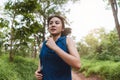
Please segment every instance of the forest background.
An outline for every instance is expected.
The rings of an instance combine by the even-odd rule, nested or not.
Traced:
[[[46,36],[48,35],[47,28],[47,18],[52,14],[59,14],[66,18],[66,25],[70,27],[70,23],[67,15],[65,15],[70,13],[70,8],[65,8],[68,3],[76,4],[76,3],[82,1],[76,0],[58,0],[60,1],[54,0],[7,0],[4,5],[3,12],[0,13],[0,65],[0,80],[36,80],[34,74],[35,70],[37,69],[37,65],[39,60],[39,46],[41,42],[45,40]],[[119,18],[118,13],[120,4],[120,0],[103,0],[106,5],[106,9],[110,9],[113,14],[113,20],[115,24],[114,26],[115,26],[113,30],[107,31],[106,32],[105,27],[95,28],[93,29],[81,39],[77,41],[76,46],[79,52],[81,58],[81,62],[82,64],[81,68],[78,72],[83,74],[87,77],[94,75],[100,76],[102,80],[119,80],[120,78],[120,29]],[[72,36],[74,40],[76,40],[75,36]]]

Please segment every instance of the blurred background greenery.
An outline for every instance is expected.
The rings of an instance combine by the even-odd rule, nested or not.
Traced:
[[[63,17],[67,19],[66,14],[70,12],[70,9],[65,8],[67,3],[70,2],[74,4],[80,0],[28,0],[8,0],[4,5],[4,9],[2,13],[0,13],[3,16],[0,16],[0,80],[36,80],[34,74],[34,73],[37,68],[39,57],[38,57],[40,49],[39,48],[40,43],[41,43],[45,40],[47,33],[48,35],[47,28],[47,18],[52,14],[59,14],[63,16]],[[79,52],[81,59],[82,66],[79,72],[84,74],[87,78],[88,77],[93,74],[98,75],[104,80],[120,80],[120,35],[120,28],[119,21],[117,17],[117,10],[113,10],[115,6],[112,9],[112,5],[110,5],[111,2],[107,5],[110,6],[115,14],[113,15],[116,23],[114,29],[108,32],[106,31],[104,27],[100,28],[96,28],[90,31],[86,36],[79,40],[76,44],[76,46]],[[111,0],[114,1],[114,5],[120,5],[120,0]],[[67,21],[66,22],[66,26],[67,25],[71,24]],[[107,0],[103,1],[107,4]],[[74,38],[75,40],[75,36],[71,36]]]

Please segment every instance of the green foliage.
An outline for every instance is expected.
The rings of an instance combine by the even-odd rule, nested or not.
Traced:
[[[38,65],[36,61],[37,60],[35,60],[28,58],[24,58],[17,56],[15,58],[13,62],[11,63],[10,61],[9,63],[8,56],[4,55],[6,56],[1,55],[3,56],[0,56],[0,80],[36,80],[34,74],[35,70],[37,69],[37,65]]]
[[[116,30],[112,31],[108,34],[102,39],[100,47],[101,47],[101,53],[100,51],[97,55],[97,58],[103,60],[107,60],[120,61],[120,42],[116,31],[114,31]]]
[[[78,47],[80,54],[84,56],[89,55],[90,56],[91,55],[96,55],[96,48],[100,46],[100,41],[103,39],[101,38],[105,36],[105,32],[104,28],[99,28],[101,29],[97,28],[92,30],[91,29],[91,33],[90,31],[78,44]],[[81,52],[82,52],[82,53],[81,54]],[[92,57],[93,57],[94,56],[92,56]]]
[[[68,0],[58,0],[60,1],[52,0],[18,0],[12,1],[14,0],[10,0],[6,2],[4,9],[5,9],[5,14],[7,18],[8,16],[8,23],[4,23],[2,22],[1,26],[7,24],[10,26],[10,33],[8,34],[8,38],[7,38],[10,43],[6,44],[7,42],[4,44],[7,45],[12,45],[10,46],[6,46],[7,48],[5,49],[10,49],[10,54],[15,55],[16,55],[16,53],[20,55],[20,54],[25,57],[27,54],[28,56],[32,54],[32,55],[36,55],[36,52],[35,52],[38,46],[45,38],[45,36],[47,32],[47,19],[49,16],[49,15],[57,13],[58,14],[62,14],[66,13],[67,10],[63,9],[64,5],[68,2],[70,1]],[[71,2],[75,2],[79,0],[71,0]],[[6,21],[3,19],[1,19],[1,21]],[[11,58],[13,58],[12,55]],[[12,60],[14,59],[9,59]],[[12,48],[9,48],[10,47]],[[24,50],[21,50],[22,49]],[[30,51],[32,52],[29,52]]]
[[[103,28],[99,28],[101,29],[95,29],[92,31],[87,35],[86,35],[82,41],[78,43],[77,44],[78,48],[77,46],[79,53],[80,53],[82,57],[92,59],[90,58],[95,58],[99,60],[109,60],[116,61],[120,61],[120,42],[118,37],[117,32],[116,30],[113,30],[108,33],[107,34]]]
[[[105,7],[110,8],[109,5],[110,7],[110,1],[106,0],[102,0],[108,5]],[[120,7],[120,0],[116,0],[117,5]]]
[[[2,18],[0,18],[0,28],[8,27],[9,22],[6,20]]]
[[[0,55],[4,52],[5,46],[4,48],[4,43],[5,43],[7,39],[6,38],[8,26],[9,22],[5,19],[4,18],[0,18]]]
[[[17,78],[17,74],[19,74],[15,72],[13,66],[14,68],[14,64],[12,63],[8,63],[8,60],[6,56],[2,56],[2,58],[0,55],[0,80],[20,80]],[[12,76],[11,77],[11,75],[12,75]]]
[[[120,76],[120,62],[106,61],[95,60],[93,59],[94,60],[80,59],[82,60],[81,63],[82,61],[82,66],[80,71],[84,73],[86,76],[91,76],[89,75],[95,74],[99,75],[105,79],[106,80],[119,80],[120,78],[119,74]]]
[[[20,54],[25,57],[27,54],[28,56],[33,53],[34,55],[33,47],[37,47],[37,44],[38,46],[41,42],[41,38],[44,36],[41,34],[45,33],[43,31],[43,29],[44,31],[43,26],[40,21],[42,21],[36,16],[38,16],[37,14],[38,10],[41,10],[41,6],[38,2],[38,0],[21,0],[23,1],[19,0],[15,1],[9,0],[11,1],[6,2],[5,9],[6,13],[11,20],[9,20],[9,23],[12,23],[11,28],[10,34],[7,35],[11,37],[8,37],[8,39],[9,39],[11,43],[7,44],[12,46],[7,46],[9,49],[9,47],[13,47],[14,48],[10,48],[12,53],[10,54],[15,55],[16,55],[16,53],[20,55]],[[21,50],[22,49],[24,50]],[[30,51],[32,52],[29,52]]]
[[[35,79],[34,74],[34,73],[37,68],[37,64],[35,64],[34,60],[32,60],[25,58],[25,59],[21,57],[16,57],[14,63],[16,64],[14,70],[20,74],[20,75],[17,76],[22,80],[34,80]]]
[[[120,8],[120,0],[118,0],[118,4]]]
[[[90,48],[86,47],[86,45],[81,42],[78,42],[77,45],[77,49],[81,56],[88,55],[89,51],[89,49]]]

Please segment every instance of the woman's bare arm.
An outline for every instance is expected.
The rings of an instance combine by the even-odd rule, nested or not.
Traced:
[[[49,48],[53,49],[64,61],[71,66],[77,69],[80,69],[81,64],[80,61],[80,57],[77,50],[75,46],[75,44],[71,38],[69,37],[67,37],[67,46],[70,54],[67,53],[55,44],[54,40],[51,38],[50,37],[46,44]],[[52,45],[52,46],[51,47],[51,45]]]

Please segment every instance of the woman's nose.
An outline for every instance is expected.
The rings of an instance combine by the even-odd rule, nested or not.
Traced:
[[[56,24],[54,23],[50,26],[55,27]]]

